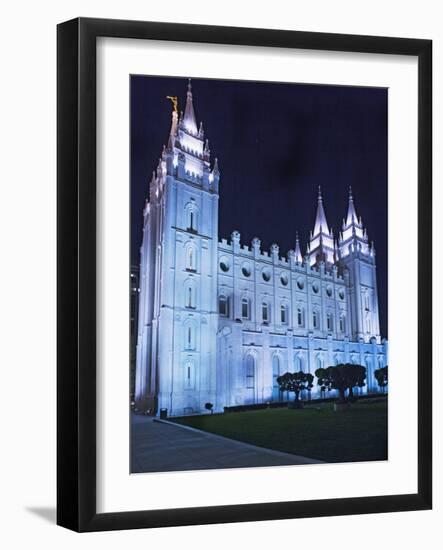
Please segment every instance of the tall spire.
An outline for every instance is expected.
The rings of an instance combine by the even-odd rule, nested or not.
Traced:
[[[213,172],[214,175],[218,175],[220,174],[218,164],[218,160],[216,156],[214,163]]]
[[[334,244],[332,231],[330,231],[327,223],[320,186],[319,185],[318,192],[317,209],[314,230],[311,234],[308,250],[309,261],[311,266],[323,262],[328,265],[332,264],[334,261]]]
[[[183,123],[187,131],[192,134],[197,134],[198,132],[195,115],[193,104],[192,88],[191,83],[191,79],[189,79],[188,83],[186,105],[183,119]]]
[[[346,218],[343,222],[342,230],[339,241],[339,247],[340,257],[343,258],[347,256],[351,250],[360,250],[365,254],[369,254],[369,245],[366,230],[363,225],[361,217],[358,218],[354,204],[353,197],[352,188],[349,186],[348,208]]]
[[[326,219],[321,191],[321,187],[319,185],[318,190],[318,198],[316,218],[314,230],[314,236],[319,235],[317,234],[323,233],[328,235],[330,234]]]
[[[349,188],[349,196],[348,209],[346,222],[346,226],[348,226],[354,223],[359,224],[353,200],[352,189],[351,185]]]

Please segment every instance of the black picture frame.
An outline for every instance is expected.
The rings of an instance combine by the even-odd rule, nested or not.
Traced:
[[[431,399],[432,327],[432,180],[432,42],[428,40],[211,26],[116,20],[80,18],[58,24],[57,35],[57,126],[58,238],[57,343],[57,454],[57,524],[79,532],[296,518],[430,509],[432,505],[432,403]],[[235,505],[97,514],[96,509],[96,165],[96,41],[97,37],[108,37],[241,45],[416,56],[418,60],[418,355],[418,490],[416,494]]]

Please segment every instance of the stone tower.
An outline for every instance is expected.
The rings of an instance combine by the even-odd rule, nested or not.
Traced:
[[[189,80],[184,114],[179,115],[174,104],[170,134],[150,183],[148,200],[144,210],[143,240],[141,250],[140,297],[136,374],[136,402],[139,409],[155,413],[161,408],[167,408],[170,414],[187,414],[203,410],[206,402],[215,402],[217,309],[217,279],[213,275],[217,270],[218,220],[218,185],[220,176],[216,158],[211,170],[209,143],[204,138],[203,125],[197,126],[191,84]]]
[[[374,337],[376,342],[380,344],[380,336],[375,252],[373,244],[369,244],[366,230],[363,225],[361,217],[357,217],[351,188],[350,187],[347,216],[344,221],[339,241],[339,264],[344,271],[345,277],[348,277],[348,317],[351,322],[351,338],[356,341],[370,342]]]

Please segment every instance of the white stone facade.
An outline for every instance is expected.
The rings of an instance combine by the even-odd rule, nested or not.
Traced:
[[[143,243],[141,247],[139,315],[136,368],[136,401],[139,409],[157,413],[165,407],[170,415],[193,414],[204,411],[205,403],[211,402],[218,412],[226,406],[281,400],[276,379],[280,374],[302,370],[313,374],[317,368],[347,362],[365,365],[367,369],[367,386],[361,391],[379,391],[373,375],[374,369],[387,365],[387,343],[380,338],[376,273],[375,250],[369,242],[361,220],[356,215],[352,193],[349,197],[347,217],[337,243],[328,227],[319,189],[316,220],[306,255],[302,257],[297,236],[295,247],[285,258],[280,256],[278,245],[272,245],[270,252],[261,250],[259,239],[254,239],[250,247],[241,244],[239,232],[234,231],[229,242],[218,237],[219,170],[216,158],[211,169],[209,146],[201,126],[197,128],[192,99],[192,92],[189,84],[185,113],[180,118],[174,110],[169,138],[150,183],[149,194],[144,211]],[[318,387],[313,387],[312,398],[318,394]]]

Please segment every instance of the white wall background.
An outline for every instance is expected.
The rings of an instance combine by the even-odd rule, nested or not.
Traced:
[[[1,264],[0,277],[0,423],[0,514],[1,519],[0,542],[6,548],[24,548],[28,545],[49,548],[95,548],[97,544],[106,545],[109,549],[142,545],[147,548],[240,548],[244,545],[266,548],[281,546],[337,549],[347,545],[365,549],[373,546],[407,548],[430,544],[438,548],[441,532],[443,488],[439,471],[435,471],[435,509],[431,512],[422,512],[195,527],[77,535],[54,525],[55,511],[55,252],[56,51],[55,28],[57,23],[78,16],[101,17],[292,29],[299,30],[430,38],[434,40],[434,83],[435,281],[441,273],[441,260],[437,254],[441,247],[442,220],[436,214],[442,207],[443,162],[439,153],[443,147],[443,35],[441,2],[434,0],[391,2],[376,0],[362,3],[351,0],[284,1],[275,0],[270,4],[234,1],[171,0],[154,3],[131,1],[100,0],[53,2],[7,2],[2,9],[0,111],[1,158],[0,243]],[[435,464],[443,460],[439,418],[443,410],[435,391]],[[443,380],[439,367],[442,346],[436,342],[434,352],[435,388],[439,388]],[[439,285],[435,285],[434,303],[436,312],[443,296]],[[440,316],[434,315],[434,333],[437,340],[442,328]]]

